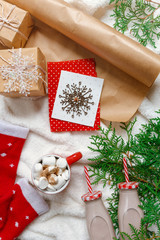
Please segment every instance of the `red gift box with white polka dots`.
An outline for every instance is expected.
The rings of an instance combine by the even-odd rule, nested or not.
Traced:
[[[49,111],[49,115],[51,132],[75,131],[89,131],[98,130],[100,125],[100,104],[97,110],[96,118],[95,120],[94,127],[91,127],[83,125],[60,120],[52,118],[51,117],[53,109],[59,82],[61,71],[62,70],[77,73],[95,77],[97,77],[97,75],[95,67],[95,63],[94,59],[82,59],[78,60],[74,60],[61,62],[48,62],[48,91]]]

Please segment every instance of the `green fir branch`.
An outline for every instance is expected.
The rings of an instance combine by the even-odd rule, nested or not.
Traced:
[[[160,239],[160,116],[149,120],[148,124],[144,124],[139,131],[139,133],[134,136],[132,133],[134,126],[136,123],[136,119],[128,124],[121,123],[121,128],[126,132],[127,138],[126,142],[121,136],[117,136],[115,129],[110,124],[107,130],[100,128],[100,134],[91,136],[91,143],[90,150],[97,154],[94,158],[88,159],[92,162],[89,164],[90,168],[91,177],[93,180],[93,184],[103,183],[104,188],[108,182],[113,190],[113,194],[107,199],[109,206],[108,210],[111,216],[116,233],[118,230],[118,217],[117,219],[118,212],[119,192],[117,186],[118,183],[125,181],[125,178],[123,164],[123,157],[126,156],[127,160],[129,177],[130,181],[135,181],[139,182],[138,192],[141,203],[141,207],[144,212],[144,218],[142,219],[141,228],[136,230],[131,224],[132,235],[130,236],[125,233],[121,233],[121,238],[133,240],[135,239],[142,240]],[[157,232],[151,231],[150,227],[154,225],[157,227]]]
[[[155,48],[156,48],[155,39],[159,39],[160,37],[160,15],[156,16],[154,16],[155,11],[160,8],[160,4],[157,2],[157,6],[153,5],[152,0],[149,1],[145,0],[110,0],[110,4],[115,2],[115,6],[113,12],[114,13],[110,16],[115,18],[114,28],[123,33],[125,33],[129,28],[130,30],[130,34],[132,34],[138,41],[140,43],[145,46],[149,43],[150,44]]]

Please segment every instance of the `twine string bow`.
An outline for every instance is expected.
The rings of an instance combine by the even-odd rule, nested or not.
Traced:
[[[4,11],[4,6],[0,3],[1,8],[0,23],[0,31],[1,31],[3,27],[7,28],[13,31],[18,33],[24,38],[27,40],[28,39],[23,33],[18,30],[19,26],[20,28],[20,23],[16,18],[15,16],[11,18],[10,19],[11,15],[16,7],[17,6],[13,5],[12,6],[10,10],[6,15]],[[5,45],[1,38],[0,41],[0,45],[1,43],[4,47]]]
[[[0,17],[0,29],[1,31],[3,27],[9,28],[10,29],[14,31],[18,29],[20,25],[20,23],[15,19],[17,18],[13,17],[10,19],[9,19],[11,15],[15,8],[15,5],[12,6],[12,7],[6,16],[5,15],[4,11],[4,7],[0,2],[0,5],[2,9],[2,15]]]

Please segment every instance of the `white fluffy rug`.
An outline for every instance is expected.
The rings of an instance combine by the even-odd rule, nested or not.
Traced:
[[[28,99],[11,99],[0,96],[0,118],[9,121],[9,122],[30,128],[30,132],[22,153],[17,173],[18,177],[27,177],[31,182],[31,169],[36,160],[41,156],[50,153],[61,154],[59,155],[67,156],[77,151],[81,151],[83,154],[83,159],[72,166],[72,178],[69,187],[62,193],[47,200],[50,206],[50,211],[37,219],[27,227],[20,237],[21,240],[89,240],[85,220],[85,206],[81,199],[81,195],[87,192],[87,187],[83,171],[84,164],[87,164],[87,159],[93,155],[87,148],[90,142],[89,138],[91,134],[96,134],[96,132],[88,132],[72,133],[68,132],[62,133],[50,133],[48,114],[48,101],[47,97],[36,100]],[[155,82],[146,98],[141,105],[136,115],[138,119],[138,123],[133,131],[137,132],[141,124],[145,122],[150,118],[156,115],[155,110],[159,110],[160,96],[160,82]],[[90,14],[94,14],[106,23],[112,26],[113,20],[110,16],[112,9],[108,5],[109,0],[65,0],[68,2]],[[106,207],[107,205],[105,199],[111,194],[108,186],[104,190],[100,184],[95,188],[103,191],[103,199],[105,202]],[[122,134],[118,122],[113,125],[116,127],[118,134]],[[157,49],[150,48],[157,53],[160,53],[160,46],[160,42],[156,44],[159,45]],[[127,34],[129,37],[129,32]]]

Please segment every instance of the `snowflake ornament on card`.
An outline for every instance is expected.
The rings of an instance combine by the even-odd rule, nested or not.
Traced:
[[[11,54],[12,55],[10,59],[7,59],[7,60],[0,56],[0,57],[3,61],[7,63],[7,65],[4,65],[0,67],[0,73],[4,82],[4,88],[5,86],[4,92],[19,91],[19,93],[24,95],[27,96],[30,94],[30,91],[34,83],[37,83],[40,78],[43,81],[42,74],[37,70],[39,69],[43,70],[37,65],[35,63],[33,56],[22,55],[22,49],[17,50],[19,51],[9,50],[8,50]]]
[[[65,111],[66,111],[67,114],[72,114],[72,118],[76,117],[75,116],[75,115],[80,116],[84,113],[84,115],[87,115],[89,110],[91,109],[90,105],[94,105],[94,102],[91,101],[93,97],[92,93],[91,95],[92,90],[90,87],[88,90],[86,86],[82,86],[82,82],[77,83],[79,84],[74,84],[74,83],[71,85],[67,84],[65,90],[63,90],[63,95],[59,95],[59,97],[61,100],[60,102],[62,106],[62,110]]]

